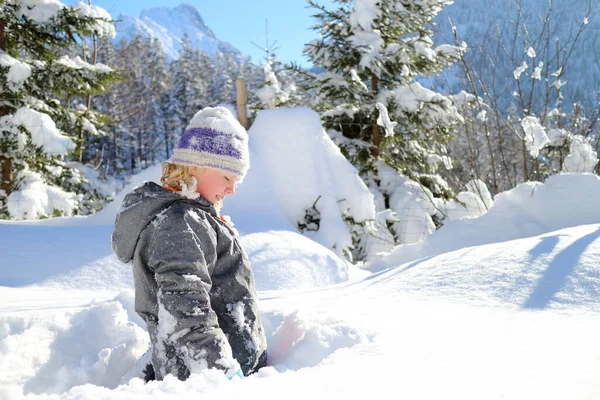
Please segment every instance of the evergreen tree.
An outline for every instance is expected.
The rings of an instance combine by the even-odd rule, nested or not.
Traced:
[[[144,53],[147,49],[147,43],[139,34],[129,42],[121,42],[122,46],[119,50],[120,56],[117,65],[121,71],[122,81],[118,88],[119,103],[122,107],[119,119],[121,156],[129,173],[133,174],[141,171],[146,163],[147,148],[143,134],[146,130],[144,125],[150,99],[144,97],[147,92],[145,85],[147,81],[145,75],[146,68],[145,64]]]
[[[211,83],[209,87],[211,101],[215,104],[236,104],[236,79],[243,76],[243,67],[235,60],[233,55],[228,53],[218,53],[214,59],[215,69],[215,74],[211,80]]]
[[[114,61],[120,71],[121,80],[115,86],[108,99],[103,99],[103,104],[110,109],[113,120],[110,131],[114,158],[113,164],[116,172],[125,170],[132,174],[137,172],[166,158],[173,145],[173,140],[168,133],[168,95],[170,88],[169,73],[165,55],[158,41],[137,36],[129,42],[122,40],[116,50],[120,56]]]
[[[166,158],[163,143],[165,137],[167,112],[165,108],[164,99],[168,89],[168,76],[166,62],[166,58],[158,41],[154,39],[150,41],[143,41],[140,57],[141,72],[140,79],[140,101],[145,106],[140,116],[139,126],[137,130],[138,143],[143,143],[144,153],[143,159],[145,163],[142,168],[153,165],[158,161]]]
[[[172,62],[170,67],[170,72],[172,83],[169,95],[169,113],[168,128],[170,132],[175,132],[177,136],[184,130],[195,111],[192,104],[194,78],[191,72],[191,63],[193,62],[191,46],[191,42],[187,36],[184,36],[180,53],[180,58]]]
[[[150,105],[151,109],[149,113],[150,119],[150,130],[153,134],[156,145],[153,146],[152,157],[152,162],[156,161],[156,157],[161,160],[167,159],[170,155],[174,146],[172,135],[168,130],[168,93],[170,86],[168,67],[165,54],[159,41],[154,39],[151,44],[148,62],[150,79],[150,93],[152,100]]]
[[[104,176],[120,177],[125,168],[120,158],[121,150],[121,141],[122,131],[120,124],[123,118],[123,114],[127,107],[124,103],[120,101],[120,93],[125,92],[121,89],[123,85],[122,81],[123,73],[119,70],[120,79],[112,86],[110,91],[94,98],[94,103],[95,107],[110,118],[105,129],[107,135],[99,138],[97,146],[101,148],[103,163]],[[118,48],[114,46],[111,40],[101,37],[98,55],[99,62],[121,68],[118,64],[121,59],[118,55],[118,49],[122,49],[125,42],[121,41]]]
[[[258,90],[254,90],[258,99],[252,106],[256,109],[262,109],[280,107],[289,107],[306,105],[307,101],[307,97],[305,92],[299,89],[295,81],[299,74],[296,73],[293,68],[287,68],[273,57],[268,57],[262,65],[262,81],[258,85]]]
[[[423,219],[427,228],[440,224],[444,216],[439,211],[435,198],[448,199],[454,196],[448,185],[437,173],[440,165],[450,167],[445,146],[452,137],[453,126],[462,119],[450,99],[423,87],[417,80],[423,81],[439,72],[457,59],[460,49],[449,45],[433,46],[431,25],[435,16],[451,0],[335,0],[336,7],[331,11],[311,0],[309,4],[317,11],[314,16],[318,22],[314,28],[321,37],[307,44],[304,51],[317,70],[324,71],[313,75],[312,83],[305,89],[317,92],[312,106],[321,113],[323,123],[348,159],[356,166],[377,200],[377,209],[385,218],[378,218],[382,232],[372,235],[384,238],[388,236],[386,229],[390,228],[398,243],[407,237],[419,237],[420,232],[409,235],[393,230],[402,220]],[[368,233],[360,229],[354,229],[357,234],[354,239],[358,247]],[[399,178],[391,178],[381,162],[393,168]],[[411,191],[411,196],[402,195],[398,190]],[[394,183],[405,182],[405,176],[411,183],[405,183],[400,187]],[[366,255],[356,254],[359,259]]]
[[[212,72],[210,56],[201,50],[188,47],[185,52],[182,51],[181,58],[186,59],[187,73],[190,80],[188,83],[188,108],[186,112],[189,117],[187,121],[199,110],[209,105],[209,78]]]
[[[427,185],[439,195],[446,195],[426,177],[435,170],[427,163],[433,156],[445,151],[443,146],[451,137],[451,126],[461,119],[449,99],[422,87],[415,79],[438,73],[456,59],[456,49],[448,45],[433,47],[430,25],[434,17],[449,0],[383,0],[376,2],[361,0],[336,0],[338,9],[328,10],[310,0],[310,5],[319,11],[314,15],[319,21],[315,28],[322,37],[306,45],[305,53],[316,67],[323,68],[324,72],[315,76],[315,87],[319,97],[317,107],[322,113],[324,125],[341,133],[348,141],[342,144],[342,150],[363,172],[376,169],[376,160],[379,156],[388,164],[407,176]]]
[[[101,64],[90,64],[79,57],[70,56],[77,45],[91,35],[115,35],[109,14],[105,10],[80,3],[76,6],[66,6],[59,2],[32,4],[18,1],[0,1],[0,91],[3,101],[0,111],[0,164],[2,171],[0,198],[0,218],[34,218],[94,211],[98,206],[90,195],[90,183],[82,173],[82,168],[69,162],[68,154],[83,144],[80,132],[96,133],[101,116],[80,100],[90,95],[104,91],[114,75],[111,69]]]

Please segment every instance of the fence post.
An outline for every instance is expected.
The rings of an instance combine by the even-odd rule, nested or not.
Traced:
[[[244,78],[238,78],[236,81],[237,103],[237,113],[238,119],[241,125],[246,129],[248,129],[247,106],[246,89],[245,82]]]

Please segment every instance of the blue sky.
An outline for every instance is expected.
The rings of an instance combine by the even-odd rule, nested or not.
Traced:
[[[285,62],[296,62],[307,65],[308,61],[301,55],[304,44],[317,37],[317,33],[309,28],[317,21],[310,16],[316,11],[308,6],[307,0],[260,0],[256,1],[246,0],[189,0],[180,2],[165,0],[93,0],[92,4],[107,9],[115,19],[121,13],[133,16],[139,16],[143,9],[157,7],[175,7],[181,3],[185,3],[195,6],[199,11],[204,21],[213,31],[218,38],[229,43],[238,49],[245,55],[251,56],[254,62],[261,62],[264,56],[264,51],[254,46],[252,41],[264,49],[266,42],[266,21],[268,19],[269,45],[276,40],[275,47],[280,47],[275,52],[278,60]],[[329,7],[333,4],[333,0],[317,0],[318,3]],[[75,4],[77,0],[67,1],[62,0],[67,4]]]

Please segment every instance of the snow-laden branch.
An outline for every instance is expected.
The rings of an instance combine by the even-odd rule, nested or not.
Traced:
[[[45,154],[54,156],[61,155],[65,155],[71,150],[75,148],[74,142],[69,138],[63,135],[57,128],[53,120],[46,114],[39,112],[27,107],[22,107],[12,115],[5,116],[0,119],[0,127],[5,127],[10,129],[10,125],[14,126],[20,126],[27,130],[31,136],[31,142],[35,145],[41,147]],[[23,135],[19,135],[20,149],[24,146],[26,141]]]

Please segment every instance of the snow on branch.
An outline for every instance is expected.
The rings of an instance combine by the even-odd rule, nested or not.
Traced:
[[[446,123],[451,123],[464,120],[450,99],[438,93],[425,88],[417,82],[414,82],[407,86],[401,86],[393,90],[383,91],[378,97],[378,101],[387,106],[392,102],[397,106],[400,111],[411,113],[426,112],[427,116],[435,121],[442,121]],[[426,110],[425,106],[428,106]]]
[[[544,129],[539,122],[538,118],[531,116],[529,116],[522,119],[521,122],[522,127],[525,133],[524,139],[526,143],[526,146],[532,157],[536,157],[539,155],[539,151],[545,146],[551,142],[547,135]]]
[[[50,186],[45,183],[40,175],[28,170],[20,172],[21,181],[19,190],[14,191],[8,196],[7,203],[8,210],[11,216],[17,220],[38,219],[44,217],[49,217],[59,213],[58,215],[71,216],[79,201],[81,201],[81,196],[76,195],[75,193],[67,192],[57,187]]]
[[[50,24],[67,5],[57,0],[8,0],[7,3],[17,6],[18,10],[16,14],[17,18],[25,18],[39,24]],[[95,22],[91,27],[98,35],[107,37],[111,39],[116,36],[116,31],[110,15],[106,10],[100,7],[88,5],[80,1],[77,5],[72,6],[75,12],[82,17],[87,17],[94,18]]]
[[[374,20],[380,17],[381,11],[378,5],[378,0],[356,0],[354,4],[354,8],[350,15],[349,20],[350,26],[354,29],[359,28],[365,31],[373,31]]]
[[[18,60],[12,57],[8,54],[0,50],[0,66],[9,68],[8,72],[6,76],[7,81],[9,90],[14,92],[19,91],[21,87],[25,80],[31,76],[32,72],[30,65],[24,62]]]
[[[55,156],[58,155],[65,155],[71,150],[75,148],[74,142],[69,138],[61,134],[54,122],[48,115],[31,109],[26,106],[17,110],[12,117],[12,124],[15,126],[21,126],[27,130],[30,134],[32,143],[37,146],[40,146],[46,154]],[[3,117],[4,126],[7,122],[6,117]],[[24,145],[24,140],[21,144]]]
[[[572,139],[570,146],[570,152],[564,161],[563,172],[580,173],[593,173],[596,165],[598,164],[598,157],[596,152],[590,144],[588,139],[579,135],[575,135]]]
[[[394,135],[394,129],[398,122],[392,122],[389,116],[388,111],[384,104],[377,102],[376,106],[379,112],[379,115],[377,120],[377,124],[383,127],[385,132],[385,137],[389,137]]]
[[[81,16],[91,17],[97,19],[92,28],[99,36],[107,37],[111,39],[115,38],[116,34],[116,31],[110,15],[105,9],[97,6],[88,5],[82,2],[80,2],[74,7],[76,12]]]
[[[65,6],[63,3],[57,0],[10,0],[6,3],[18,6],[18,11],[16,15],[19,19],[24,17],[39,24],[46,24],[51,22]]]
[[[90,64],[83,60],[78,56],[72,57],[65,55],[58,59],[57,62],[58,63],[73,69],[87,69],[91,70],[95,72],[106,74],[113,72],[113,69],[101,63],[94,64]]]

